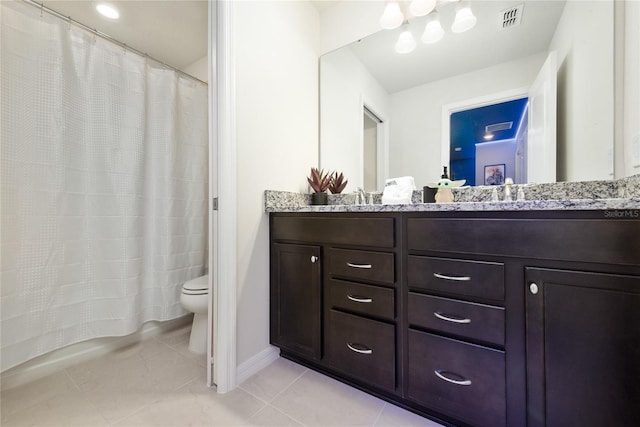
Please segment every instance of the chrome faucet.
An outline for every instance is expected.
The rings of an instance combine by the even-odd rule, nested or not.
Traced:
[[[356,190],[356,200],[355,204],[357,205],[361,205],[366,204],[366,194],[362,188],[360,187],[359,186]]]
[[[505,179],[504,200],[505,202],[509,202],[513,201],[511,191],[511,186],[513,185],[513,181],[512,178],[507,178]]]

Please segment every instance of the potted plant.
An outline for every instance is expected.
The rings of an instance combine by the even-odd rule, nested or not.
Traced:
[[[320,170],[317,168],[311,168],[311,173],[307,180],[313,191],[311,200],[313,205],[326,205],[328,197],[326,191],[329,187],[331,183],[331,176],[329,172],[325,173],[324,170]]]
[[[343,173],[338,174],[337,170],[331,176],[330,180],[330,184],[328,188],[332,194],[339,194],[343,191],[349,181],[344,179]]]

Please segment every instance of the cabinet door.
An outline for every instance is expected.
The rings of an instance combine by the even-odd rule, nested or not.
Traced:
[[[640,277],[532,268],[526,268],[526,297],[528,426],[581,426],[637,426],[640,419]]]
[[[320,360],[321,354],[321,277],[320,246],[312,246],[274,243],[272,247],[271,272],[271,289],[270,302],[271,316],[270,327],[271,343],[287,351]]]

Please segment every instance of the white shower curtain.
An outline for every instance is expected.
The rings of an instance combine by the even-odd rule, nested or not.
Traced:
[[[52,350],[90,338],[125,335],[134,332],[147,320],[168,320],[186,314],[179,301],[181,284],[203,273],[206,262],[208,171],[207,86],[171,71],[155,68],[144,58],[73,27],[66,22],[20,2],[2,1],[0,5],[0,85],[1,293],[1,371]]]

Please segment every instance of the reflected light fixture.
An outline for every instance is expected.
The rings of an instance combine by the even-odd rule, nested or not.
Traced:
[[[416,47],[416,42],[413,37],[412,33],[408,29],[406,25],[403,32],[400,35],[395,45],[395,51],[398,53],[403,54],[412,52]]]
[[[394,29],[400,27],[404,21],[404,17],[399,5],[397,1],[389,1],[386,6],[383,14],[380,19],[380,24],[383,29]]]
[[[435,8],[436,4],[436,0],[413,0],[410,5],[410,11],[413,16],[417,17],[424,16],[428,14]]]
[[[482,137],[486,140],[490,140],[494,138],[494,134],[489,132],[488,132]]]
[[[421,40],[423,43],[430,44],[434,43],[442,39],[444,35],[444,30],[441,25],[439,18],[438,13],[434,11],[427,18],[427,23],[423,34]]]
[[[454,21],[452,25],[451,30],[456,33],[461,33],[469,30],[475,26],[477,19],[472,12],[468,1],[461,1],[456,8],[456,15]]]
[[[106,3],[100,3],[96,5],[96,10],[102,15],[110,19],[119,19],[119,11],[114,7],[113,6]]]

